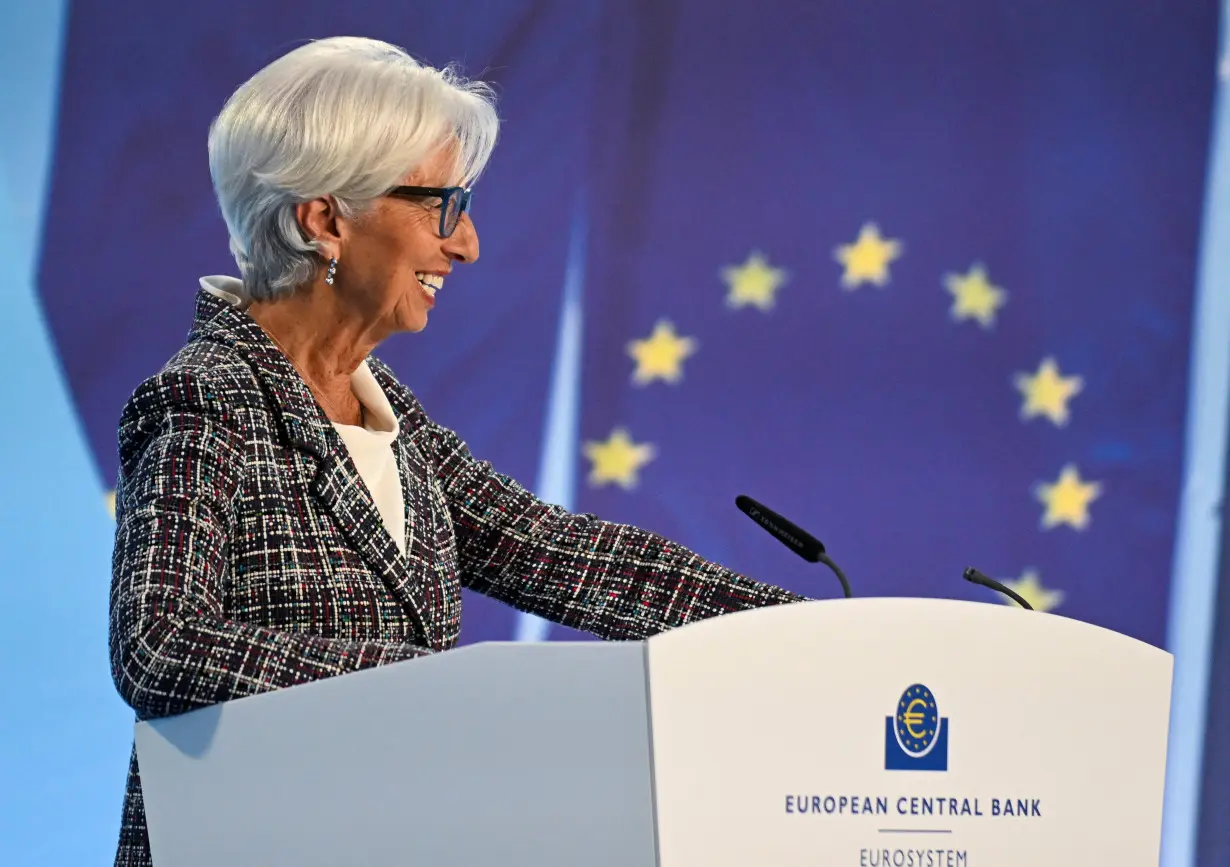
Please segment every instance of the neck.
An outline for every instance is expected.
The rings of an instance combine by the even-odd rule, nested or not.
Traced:
[[[351,375],[380,341],[373,338],[368,327],[343,305],[331,287],[315,283],[301,287],[288,297],[273,302],[253,301],[247,312],[285,353],[304,379],[331,420],[354,425],[361,416],[360,404],[351,389]]]

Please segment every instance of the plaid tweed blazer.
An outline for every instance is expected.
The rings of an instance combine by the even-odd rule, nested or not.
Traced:
[[[138,387],[123,410],[118,433],[120,472],[117,488],[109,644],[113,682],[140,720],[173,715],[211,704],[449,649],[458,641],[463,586],[553,621],[609,639],[639,639],[669,628],[735,610],[796,601],[802,598],[724,569],[655,534],[544,504],[520,485],[473,457],[456,434],[430,421],[413,395],[374,357],[368,362],[400,422],[394,449],[405,503],[406,553],[401,555],[339,437],[291,363],[251,317],[202,290],[188,342],[161,371]],[[151,864],[135,749],[131,760],[116,865]]]

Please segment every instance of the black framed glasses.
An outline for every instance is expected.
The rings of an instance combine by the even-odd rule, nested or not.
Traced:
[[[463,213],[469,210],[472,194],[472,189],[458,186],[446,187],[398,186],[386,191],[387,196],[415,201],[436,198],[441,199],[439,233],[442,238],[449,238],[455,230]]]

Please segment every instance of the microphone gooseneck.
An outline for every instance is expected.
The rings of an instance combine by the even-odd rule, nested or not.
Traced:
[[[972,567],[967,567],[962,574],[966,581],[989,588],[1007,596],[1015,601],[1023,608],[1030,610],[1034,610],[1032,606],[1018,593],[997,580],[989,577]]]

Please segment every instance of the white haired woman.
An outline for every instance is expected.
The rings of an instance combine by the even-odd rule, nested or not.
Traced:
[[[111,670],[119,692],[142,719],[172,715],[226,700],[447,650],[458,640],[462,586],[554,621],[609,639],[638,638],[724,612],[796,601],[801,597],[729,571],[657,535],[549,506],[471,454],[457,435],[431,421],[411,392],[371,353],[387,336],[424,329],[438,289],[454,266],[477,261],[480,243],[469,214],[470,188],[495,146],[498,122],[487,87],[417,63],[394,45],[339,37],[312,42],[276,60],[239,88],[217,117],[209,137],[210,168],[242,279],[204,277],[188,344],[133,393],[122,413],[110,619]],[[116,864],[149,865],[149,844],[134,750]]]

